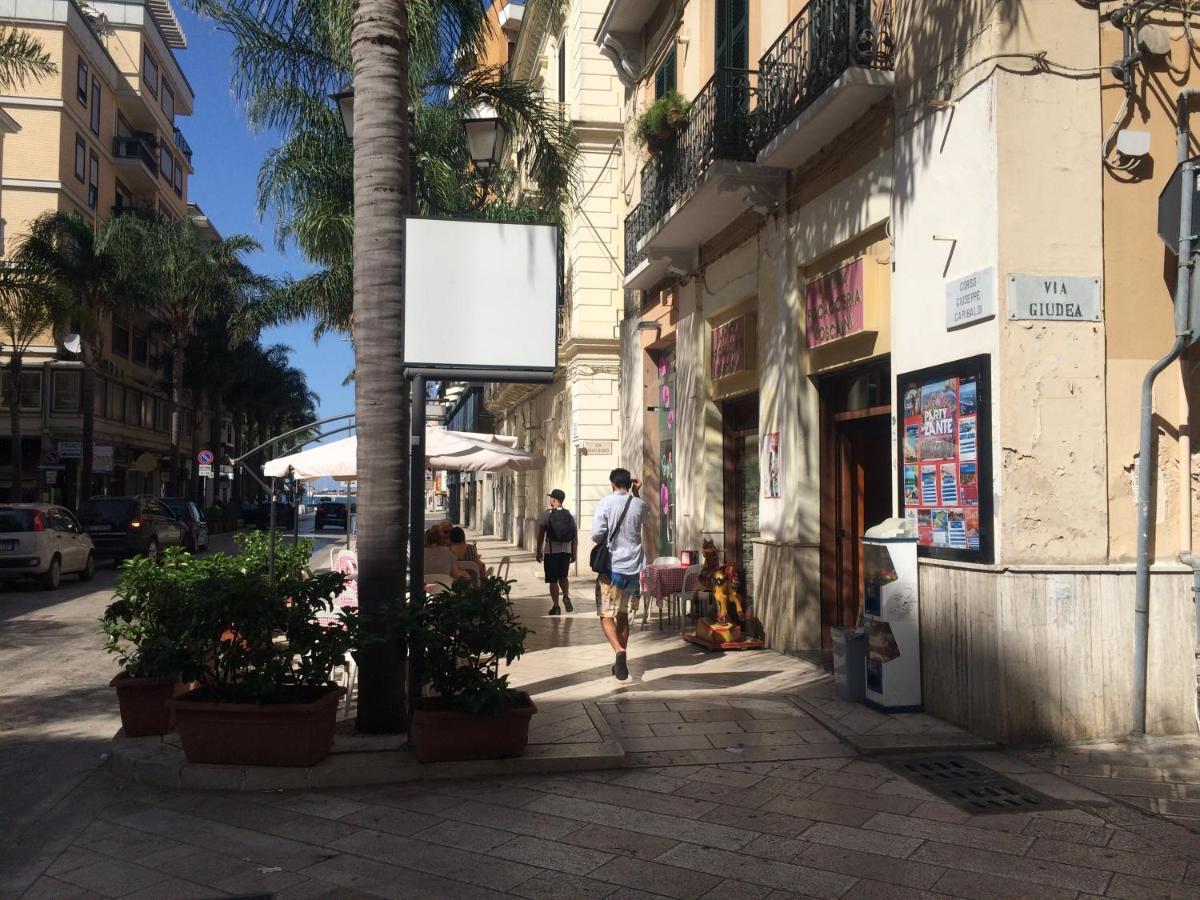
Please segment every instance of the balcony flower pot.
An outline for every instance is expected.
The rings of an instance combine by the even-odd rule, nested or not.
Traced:
[[[428,698],[418,703],[413,714],[410,735],[418,761],[422,763],[519,757],[527,746],[531,718],[537,711],[536,705],[527,693],[515,692],[515,698],[497,713],[490,715],[478,715],[455,710],[439,698]]]
[[[167,702],[186,691],[186,686],[175,677],[134,677],[123,671],[110,681],[110,686],[116,689],[123,731],[126,737],[139,737],[169,734],[173,726],[172,711]]]
[[[170,702],[185,755],[189,763],[278,766],[312,766],[324,759],[332,750],[340,688],[325,688],[303,702],[275,703],[224,702],[213,700],[209,688],[199,687]]]
[[[638,119],[635,126],[635,139],[653,155],[657,155],[672,146],[678,135],[687,125],[691,111],[691,104],[675,91],[670,91],[654,101],[642,114]]]

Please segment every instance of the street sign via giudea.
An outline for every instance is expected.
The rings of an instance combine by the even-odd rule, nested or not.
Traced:
[[[1182,199],[1183,175],[1185,167],[1200,168],[1200,157],[1195,157],[1178,164],[1159,196],[1157,233],[1172,253],[1177,253],[1179,240],[1180,216]],[[1194,234],[1200,227],[1200,191],[1194,190],[1192,194],[1192,229]]]

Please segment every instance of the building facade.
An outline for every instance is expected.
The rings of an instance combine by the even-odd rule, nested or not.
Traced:
[[[189,214],[188,187],[193,155],[176,119],[191,114],[195,95],[175,55],[187,44],[169,0],[96,0],[85,5],[57,0],[27,0],[0,16],[0,24],[26,31],[42,43],[59,73],[8,87],[0,107],[20,128],[5,139],[0,167],[0,196],[6,248],[10,248],[39,214],[72,210],[95,224],[115,215],[146,215],[177,219]],[[22,385],[24,493],[72,505],[92,494],[158,493],[171,480],[165,466],[170,447],[171,402],[162,385],[168,370],[163,345],[146,317],[97,323],[100,375],[96,383],[94,483],[78,484],[82,426],[81,362],[63,343],[64,334],[46,334],[28,353]],[[0,497],[8,494],[7,462],[14,451],[6,414],[0,420]],[[184,412],[181,457],[191,459],[193,425],[191,409]]]
[[[619,256],[624,172],[622,148],[622,92],[619,80],[590,38],[600,23],[604,0],[571,0],[560,20],[551,20],[544,5],[496,4],[491,8],[503,36],[491,61],[505,66],[512,77],[540,82],[547,97],[558,102],[573,126],[579,142],[581,184],[562,233],[563,292],[559,309],[558,371],[551,385],[493,385],[483,395],[497,433],[517,436],[521,447],[544,454],[547,466],[540,472],[498,476],[483,483],[491,498],[478,500],[482,526],[524,547],[533,547],[536,518],[546,506],[546,492],[559,487],[568,495],[566,505],[587,529],[596,503],[609,492],[608,475],[617,462],[620,436],[618,383],[619,365],[619,330],[622,306],[622,264]]]
[[[1156,234],[1157,197],[1176,164],[1175,99],[1182,84],[1200,85],[1178,4],[893,0],[610,0],[592,37],[624,87],[624,313],[621,329],[621,462],[643,475],[653,511],[644,540],[659,553],[675,555],[712,539],[742,569],[770,647],[827,650],[832,626],[857,624],[863,607],[862,532],[890,517],[906,518],[919,540],[924,705],[934,714],[1005,742],[1069,740],[1126,733],[1134,726],[1134,565],[1140,383],[1171,345],[1174,261]],[[1195,611],[1178,553],[1190,550],[1196,526],[1187,398],[1195,380],[1190,352],[1159,379],[1155,392],[1157,440],[1146,728],[1172,734],[1193,728]],[[688,102],[681,116],[638,121],[645,112],[679,108],[673,90]]]

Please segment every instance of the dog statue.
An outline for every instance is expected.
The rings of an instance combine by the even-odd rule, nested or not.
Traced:
[[[716,568],[712,576],[712,594],[717,607],[717,621],[713,622],[707,618],[702,618],[697,622],[696,637],[716,645],[741,641],[743,637],[743,628],[745,612],[740,578],[736,567],[732,563]]]

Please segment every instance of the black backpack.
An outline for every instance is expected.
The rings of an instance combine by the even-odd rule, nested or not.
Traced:
[[[560,508],[550,509],[547,525],[547,531],[550,542],[564,544],[574,541],[576,533],[576,527],[573,517],[567,510]]]

